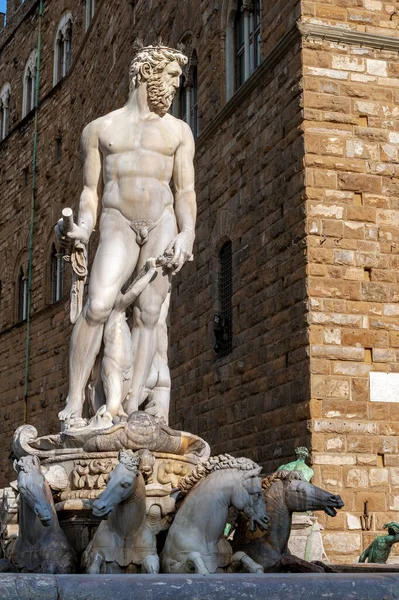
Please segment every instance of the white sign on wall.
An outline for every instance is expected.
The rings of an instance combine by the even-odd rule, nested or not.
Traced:
[[[370,372],[370,400],[376,402],[399,402],[399,373]]]

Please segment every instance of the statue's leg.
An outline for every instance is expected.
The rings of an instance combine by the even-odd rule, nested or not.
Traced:
[[[117,415],[122,402],[123,384],[123,374],[115,361],[107,357],[104,357],[102,365],[101,375],[104,387],[106,399],[106,410],[103,414],[103,418],[109,420],[112,424],[112,419]]]
[[[136,300],[133,311],[133,327],[132,334],[133,356],[133,376],[127,404],[127,411],[129,415],[139,408],[142,396],[157,349],[158,339],[158,325],[163,304],[168,294],[170,286],[170,277],[166,272],[158,270],[157,276],[148,285]],[[138,269],[144,265],[147,259],[151,257],[156,257],[163,254],[166,248],[176,233],[176,225],[174,216],[168,212],[155,228],[150,232],[148,242],[141,247]]]
[[[146,412],[162,419],[168,424],[170,399],[171,381],[167,355],[168,347],[168,336],[166,320],[170,302],[170,292],[169,292],[162,306],[157,334],[157,350],[155,358],[155,362],[157,373],[157,381],[151,393],[151,399],[146,408]]]
[[[143,573],[157,574],[160,570],[159,558],[158,555],[149,555],[144,558],[144,559],[141,564],[141,569]]]
[[[252,573],[263,573],[264,571],[263,567],[258,563],[257,563],[244,552],[240,551],[233,554],[231,558],[230,567],[232,571],[242,571]]]
[[[66,408],[59,413],[60,420],[81,417],[84,398],[84,389],[98,353],[100,349],[104,325],[114,305],[115,300],[123,285],[131,275],[136,265],[139,251],[135,241],[135,237],[126,219],[114,210],[111,215],[107,213],[103,213],[101,221],[99,245],[94,260],[90,275],[88,295],[88,299],[84,308],[74,327],[71,339],[69,367],[69,392]]]

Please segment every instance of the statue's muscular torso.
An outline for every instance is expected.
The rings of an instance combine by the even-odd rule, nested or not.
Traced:
[[[126,106],[91,123],[98,137],[99,147],[103,155],[103,166],[104,188],[102,203],[103,208],[111,208],[119,210],[124,217],[131,222],[142,220],[156,222],[163,214],[166,208],[173,206],[173,197],[169,184],[172,177],[175,153],[182,139],[183,131],[181,122],[168,114],[161,118],[138,119]]]

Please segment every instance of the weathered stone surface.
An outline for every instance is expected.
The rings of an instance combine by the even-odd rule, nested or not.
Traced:
[[[332,600],[341,600],[346,597],[355,600],[380,600],[388,597],[394,600],[399,598],[399,575],[388,574],[386,569],[375,576],[366,569],[366,574],[321,574],[317,576],[313,574],[261,575],[215,575],[207,577],[197,576],[159,576],[145,575],[103,576],[0,575],[0,579],[4,600],[67,600],[107,600],[112,596],[122,600],[129,600],[133,597],[138,600],[159,600],[170,596],[177,600],[191,600],[196,597],[205,600],[214,600],[215,596],[223,600],[262,600],[266,597],[275,600],[281,600],[281,590],[284,590],[284,598],[288,600],[298,600],[304,598],[311,600],[317,600],[326,595]]]
[[[361,537],[359,534],[333,533],[331,534],[327,533],[324,537],[325,548],[327,553],[331,552],[335,553],[344,554],[355,552],[360,549],[361,541]]]

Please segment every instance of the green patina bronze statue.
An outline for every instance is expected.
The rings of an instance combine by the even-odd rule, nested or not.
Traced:
[[[399,524],[395,522],[389,522],[383,526],[384,529],[388,529],[388,534],[384,536],[378,536],[373,541],[360,556],[359,563],[365,563],[367,558],[369,563],[377,563],[384,564],[386,563],[392,548],[393,544],[399,542]]]
[[[310,454],[306,447],[299,447],[294,450],[297,457],[296,460],[285,465],[281,465],[276,471],[296,471],[300,472],[306,481],[310,482],[315,472],[305,463]]]

